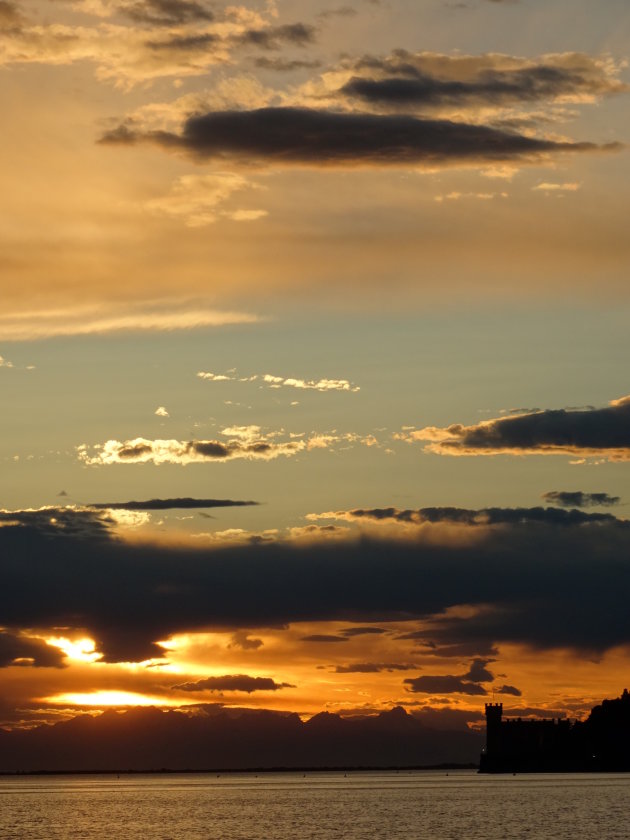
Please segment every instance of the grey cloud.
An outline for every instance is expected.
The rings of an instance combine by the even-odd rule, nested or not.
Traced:
[[[127,510],[136,510],[140,511],[157,510],[184,509],[232,507],[259,505],[259,503],[254,501],[244,501],[224,499],[201,499],[184,497],[182,498],[152,499],[144,501],[111,502],[93,503],[86,506],[94,509]]]
[[[357,509],[332,513],[324,516],[348,519],[382,521],[392,521],[419,525],[425,523],[453,523],[471,526],[482,526],[508,524],[545,523],[560,526],[572,527],[578,524],[619,521],[612,514],[598,513],[587,513],[577,510],[560,510],[556,508],[484,508],[475,510],[451,507],[437,507],[414,509],[389,508]]]
[[[482,696],[487,695],[487,691],[479,684],[467,681],[460,677],[450,675],[442,676],[426,675],[415,678],[407,678],[403,682],[409,686],[408,690],[413,693],[442,694],[458,693],[473,696]]]
[[[295,688],[295,686],[287,683],[276,683],[272,678],[258,677],[253,677],[246,675],[226,675],[206,678],[195,682],[188,682],[172,686],[174,690],[198,692],[199,691],[235,691],[249,693],[257,691],[275,691],[285,688]]]
[[[214,13],[203,4],[192,0],[138,0],[138,2],[120,7],[119,11],[126,16],[137,22],[160,26],[171,26],[202,21],[208,22],[214,20]]]
[[[404,50],[396,50],[388,57],[365,56],[348,66],[357,73],[340,88],[339,94],[389,110],[409,109],[415,107],[430,109],[489,106],[496,107],[574,99],[578,102],[586,97],[610,95],[626,91],[630,86],[618,80],[605,63],[586,54],[574,53],[557,54],[529,60],[504,55],[450,56],[431,53],[414,53]]]
[[[522,696],[522,692],[517,688],[513,686],[508,685],[504,685],[500,688],[495,690],[495,693],[502,695],[509,695],[518,697]]]
[[[424,629],[398,635],[396,638],[400,640],[410,640],[415,641],[425,655],[434,655],[441,658],[484,657],[489,658],[498,656],[498,651],[496,647],[487,641],[471,640],[439,645],[430,638],[431,630]]]
[[[416,619],[425,623],[425,636],[439,653],[469,644],[480,659],[483,651],[502,643],[526,644],[535,649],[568,648],[592,656],[630,642],[627,607],[630,596],[630,528],[625,520],[583,518],[570,524],[523,519],[475,532],[475,539],[451,541],[452,527],[434,528],[425,540],[422,528],[399,539],[363,535],[360,539],[308,542],[292,541],[204,548],[123,542],[112,531],[105,512],[48,509],[44,511],[1,512],[0,519],[0,625],[13,634],[27,628],[63,626],[89,632],[108,661],[139,661],[165,653],[155,642],[175,633],[216,628],[233,632],[309,621],[342,621],[367,624]],[[467,605],[466,618],[451,612],[456,605]],[[331,639],[348,642],[349,636],[339,635]]]
[[[0,669],[12,666],[33,667],[54,667],[59,668],[64,667],[64,654],[58,649],[49,645],[41,639],[24,636],[6,631],[0,630]]]
[[[102,135],[100,142],[111,145],[130,145],[149,142],[169,151],[181,151],[198,160],[239,160],[247,164],[326,166],[407,166],[424,164],[430,166],[496,161],[535,162],[547,154],[618,149],[618,143],[601,146],[591,143],[562,142],[531,137],[484,126],[440,120],[421,119],[406,115],[382,115],[366,113],[338,112],[292,107],[269,107],[246,111],[218,111],[188,116],[180,135],[162,130],[143,132],[124,125]]]
[[[411,439],[435,441],[424,448],[440,454],[463,455],[523,454],[561,454],[579,457],[601,456],[613,461],[630,461],[630,397],[623,397],[602,408],[578,410],[568,409],[546,410],[533,413],[494,419],[470,426],[455,424],[444,428],[430,427],[411,433]]]
[[[492,682],[494,679],[494,675],[486,667],[490,660],[476,658],[473,661],[469,670],[465,676],[464,674],[464,679],[479,683],[484,682]]]
[[[210,33],[204,33],[196,35],[175,35],[163,40],[154,40],[146,42],[146,46],[155,51],[175,51],[190,52],[205,51],[210,47],[222,42],[218,35]]]
[[[487,690],[480,684],[494,681],[494,675],[486,667],[490,660],[479,658],[474,658],[469,669],[465,674],[457,675],[425,675],[414,678],[405,679],[403,683],[410,686],[408,690],[414,693],[438,693],[442,694],[459,693],[474,696],[480,696],[487,695]]]
[[[128,445],[122,445],[118,450],[118,457],[123,460],[133,460],[152,453],[152,447],[148,444],[140,443],[142,444]]]
[[[309,60],[290,60],[279,58],[271,58],[267,56],[261,56],[256,58],[254,62],[255,66],[261,69],[279,72],[289,72],[302,69],[314,69],[321,66],[321,62],[317,60],[307,61]]]
[[[314,42],[317,30],[312,25],[297,23],[259,29],[249,29],[234,37],[233,41],[239,45],[264,49],[277,49],[281,43],[287,43],[295,46],[304,47]]]
[[[591,493],[580,491],[549,491],[543,494],[543,498],[548,502],[552,504],[571,508],[575,507],[580,508],[598,506],[611,506],[618,505],[621,500],[619,496],[612,496],[604,492],[599,492]]]

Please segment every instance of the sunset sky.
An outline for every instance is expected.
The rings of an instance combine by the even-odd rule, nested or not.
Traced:
[[[629,208],[630,204],[630,7],[625,0],[248,0],[241,6],[201,0],[0,0],[0,284],[1,497],[0,517],[0,727],[27,726],[109,706],[222,704],[299,712],[373,713],[401,705],[430,723],[480,724],[484,703],[492,699],[521,714],[579,715],[630,685],[630,376]]]

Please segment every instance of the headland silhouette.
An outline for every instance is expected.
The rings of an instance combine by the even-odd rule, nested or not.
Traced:
[[[592,709],[588,718],[582,722],[565,719],[539,719],[503,718],[503,705],[499,703],[486,704],[486,745],[480,757],[480,773],[532,772],[630,772],[630,695],[625,688],[620,698],[607,699]]]

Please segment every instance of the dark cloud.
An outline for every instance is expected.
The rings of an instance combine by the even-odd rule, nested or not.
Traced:
[[[402,671],[417,670],[417,666],[412,664],[388,663],[353,663],[355,664],[341,665],[334,667],[334,673],[372,673]]]
[[[141,443],[143,444],[129,445],[121,445],[118,451],[118,457],[122,460],[133,460],[152,453],[152,447],[148,444]]]
[[[484,508],[475,510],[451,507],[437,507],[417,509],[401,509],[391,507],[387,508],[359,509],[338,512],[334,514],[340,518],[353,520],[392,521],[420,525],[424,523],[453,523],[471,526],[482,526],[508,524],[547,523],[555,525],[571,527],[579,524],[618,521],[612,514],[592,513],[585,513],[578,510],[560,510],[556,508]]]
[[[285,688],[295,688],[295,686],[287,683],[276,683],[272,678],[256,677],[245,675],[226,675],[210,677],[194,682],[188,682],[172,686],[173,690],[193,692],[206,691],[218,691],[223,692],[235,691],[249,693],[257,691],[275,691]]]
[[[181,498],[155,499],[144,501],[90,503],[87,507],[95,509],[128,510],[146,511],[153,510],[187,509],[233,507],[258,505],[258,502],[223,499],[201,499],[186,497]]]
[[[548,154],[564,152],[582,152],[618,148],[614,143],[605,147],[590,143],[576,143],[547,140],[499,130],[487,126],[417,118],[405,115],[384,115],[350,112],[338,112],[292,107],[269,107],[246,111],[218,111],[188,116],[180,135],[164,131],[144,132],[122,125],[102,136],[100,142],[112,145],[131,145],[149,141],[167,150],[184,152],[199,160],[239,160],[247,164],[327,166],[407,166],[424,164],[430,166],[496,161],[533,162]]]
[[[423,655],[433,655],[440,658],[484,657],[494,657],[498,656],[498,650],[491,644],[476,640],[466,641],[450,644],[439,645],[433,640],[429,638],[431,634],[429,630],[423,629],[398,635],[394,638],[401,640],[410,640],[415,641],[418,647],[422,649]]]
[[[480,696],[487,695],[487,690],[480,684],[494,681],[494,674],[488,670],[487,666],[491,660],[479,658],[474,658],[467,673],[459,675],[425,675],[414,678],[408,678],[403,681],[406,685],[410,686],[408,690],[413,693],[444,694],[459,693],[474,696]]]
[[[297,23],[259,29],[249,29],[234,37],[233,41],[242,46],[255,47],[263,49],[278,49],[283,42],[294,46],[303,47],[315,42],[317,29],[309,24]]]
[[[492,682],[494,679],[494,674],[487,669],[486,667],[490,660],[475,658],[471,664],[469,671],[464,675],[464,679],[479,683],[486,682]]]
[[[114,523],[112,519],[105,513],[96,513],[92,510],[81,508],[45,507],[38,510],[23,510],[12,511],[0,510],[0,545],[2,541],[2,527],[12,529],[21,528],[25,531],[35,532],[43,537],[57,539],[72,537],[95,541],[111,539],[111,529]]]
[[[313,634],[301,637],[301,641],[324,643],[328,643],[347,642],[348,638],[347,637],[328,634]]]
[[[579,410],[567,409],[549,410],[494,419],[470,426],[455,424],[444,428],[430,427],[410,433],[411,439],[435,441],[424,448],[440,454],[464,455],[525,454],[561,454],[579,457],[601,456],[613,461],[630,461],[630,396],[613,401],[605,408]]]
[[[501,107],[546,102],[577,100],[622,92],[629,86],[619,81],[602,62],[584,54],[566,53],[530,60],[498,55],[466,56],[448,56],[430,53],[414,53],[404,50],[397,50],[387,57],[365,56],[349,66],[356,74],[345,83],[339,92],[343,96],[358,99],[371,106],[386,110],[434,109]]]
[[[404,538],[368,536],[344,540],[292,541],[208,548],[128,543],[116,536],[105,512],[50,508],[42,511],[1,512],[0,518],[0,626],[15,634],[21,629],[61,626],[86,632],[96,640],[107,661],[137,661],[165,654],[154,642],[175,633],[215,629],[238,631],[284,626],[299,621],[341,621],[367,624],[415,619],[424,622],[425,637],[438,653],[469,644],[478,656],[500,643],[528,644],[536,649],[569,648],[591,656],[630,642],[627,607],[630,596],[630,526],[623,520],[582,515],[569,523],[520,517],[499,527],[472,528],[470,541],[459,528],[455,541],[451,524],[406,532]],[[465,615],[451,610],[458,605],[468,605]],[[331,636],[340,643],[352,637]]]
[[[495,693],[502,695],[509,695],[518,697],[522,696],[522,692],[517,688],[513,686],[507,685],[503,685],[500,689],[495,689]]]
[[[363,627],[359,626],[345,629],[341,631],[341,634],[348,637],[352,637],[362,635],[380,635],[387,632],[385,629],[376,627]]]
[[[214,19],[214,13],[203,4],[192,0],[138,0],[138,2],[121,7],[119,11],[126,16],[137,22],[160,26],[169,26],[204,21],[208,22]]]
[[[603,492],[590,493],[581,491],[549,491],[543,494],[543,498],[548,502],[552,504],[570,508],[579,508],[599,506],[611,506],[618,505],[621,500],[619,496],[612,496],[607,493]]]
[[[0,669],[12,666],[33,667],[54,667],[59,668],[64,667],[64,655],[59,649],[49,645],[41,639],[35,638],[0,630]]]
[[[482,696],[487,695],[487,691],[479,684],[467,681],[461,677],[449,675],[443,676],[426,675],[415,678],[407,678],[403,682],[409,686],[408,690],[413,693],[440,694],[446,694],[455,693],[473,696]]]
[[[267,56],[260,56],[254,60],[255,67],[266,70],[271,70],[279,72],[289,72],[302,69],[314,69],[321,66],[321,62],[316,60],[309,61],[305,60],[290,60],[279,58],[271,58]]]
[[[204,52],[209,48],[221,42],[220,36],[210,33],[205,33],[196,35],[174,35],[166,39],[147,41],[145,45],[155,51],[163,51]]]

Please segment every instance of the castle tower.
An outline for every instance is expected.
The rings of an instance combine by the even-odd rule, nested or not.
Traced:
[[[491,759],[497,759],[501,753],[501,732],[503,705],[502,703],[491,703],[485,705],[486,725],[486,755]]]

